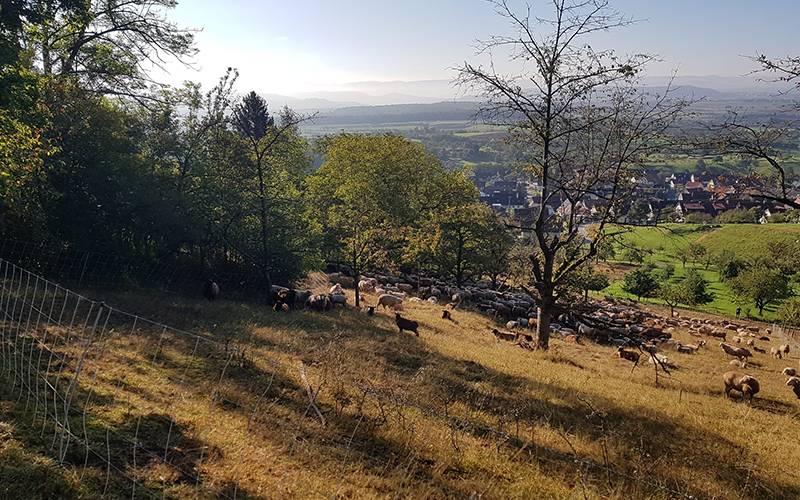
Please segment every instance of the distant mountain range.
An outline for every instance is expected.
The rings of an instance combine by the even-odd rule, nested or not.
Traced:
[[[285,106],[300,111],[317,111],[326,112],[337,109],[360,106],[378,106],[408,104],[427,104],[443,102],[461,102],[478,100],[474,94],[455,87],[447,80],[425,80],[427,81],[357,82],[345,84],[334,90],[289,95],[261,94],[269,103],[272,110]],[[791,100],[789,96],[780,94],[787,89],[785,84],[761,81],[754,77],[685,76],[672,79],[672,86],[677,88],[676,95],[702,97],[708,100],[737,100],[759,98],[769,98],[777,100]],[[643,81],[647,90],[654,93],[662,93],[671,80],[667,77],[648,77]]]

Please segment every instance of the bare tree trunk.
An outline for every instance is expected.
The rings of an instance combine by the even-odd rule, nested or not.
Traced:
[[[534,341],[535,345],[534,347],[539,350],[547,350],[549,346],[550,330],[551,318],[554,311],[554,307],[555,299],[552,297],[543,297],[539,305],[538,310],[536,335]]]

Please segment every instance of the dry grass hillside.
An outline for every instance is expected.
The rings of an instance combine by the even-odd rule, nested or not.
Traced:
[[[101,298],[114,308],[97,336],[71,347],[69,325],[27,321],[29,333],[10,336],[14,323],[6,318],[0,444],[0,496],[7,498],[276,498],[432,499],[449,498],[524,499],[668,499],[690,495],[702,499],[800,499],[800,444],[796,438],[800,404],[780,373],[784,366],[798,367],[798,352],[780,360],[759,353],[745,371],[759,380],[762,389],[751,404],[724,395],[721,375],[732,367],[713,339],[694,356],[668,351],[671,375],[660,373],[656,384],[653,365],[645,362],[636,367],[616,355],[616,349],[585,341],[575,344],[554,337],[549,352],[534,352],[495,338],[489,331],[499,325],[469,308],[452,311],[453,321],[440,319],[441,306],[407,303],[403,316],[420,322],[419,337],[397,331],[392,313],[380,311],[372,318],[350,307],[324,312],[274,312],[263,305],[152,293],[104,293]],[[66,440],[59,426],[64,414],[56,402],[76,373],[81,352],[87,353],[75,391]],[[696,339],[678,327],[673,337],[687,343]],[[66,361],[44,363],[51,351]],[[24,353],[17,371],[14,351]],[[768,351],[775,342],[756,341]],[[193,336],[162,327],[168,324]],[[60,449],[65,460],[55,464]],[[51,300],[44,290],[41,303]]]

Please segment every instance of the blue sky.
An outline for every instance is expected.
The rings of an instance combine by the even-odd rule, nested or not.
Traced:
[[[175,85],[187,79],[210,86],[231,66],[241,71],[238,87],[265,93],[299,94],[305,92],[340,90],[347,82],[378,81],[451,80],[456,73],[450,68],[465,61],[480,62],[471,46],[475,39],[484,39],[497,34],[511,34],[507,21],[493,12],[493,6],[484,0],[225,0],[183,0],[168,16],[179,25],[204,29],[197,36],[199,52],[195,65],[200,71],[190,71],[170,63],[167,81]],[[777,57],[800,54],[796,24],[800,14],[800,0],[610,0],[611,6],[625,15],[642,21],[638,25],[612,30],[591,41],[594,48],[613,48],[620,53],[641,52],[659,54],[665,62],[648,68],[651,76],[666,76],[675,68],[681,76],[736,76],[745,74],[755,66],[744,57],[761,52]],[[533,12],[547,17],[552,11],[550,0],[529,0]],[[524,1],[509,0],[509,5],[524,8]]]

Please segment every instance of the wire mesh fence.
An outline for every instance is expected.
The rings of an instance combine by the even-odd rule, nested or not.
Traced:
[[[131,258],[110,254],[78,250],[73,248],[12,240],[0,240],[0,257],[32,272],[59,283],[77,288],[99,288],[106,289],[140,287],[194,294],[199,292],[203,283],[210,277],[217,282],[225,296],[234,298],[251,297],[261,297],[267,293],[266,280],[256,272],[223,272],[176,266],[152,260]]]
[[[637,477],[567,452],[534,443],[516,433],[487,425],[471,409],[456,418],[444,404],[413,402],[411,393],[397,394],[372,385],[315,373],[302,363],[260,357],[200,335],[178,330],[91,300],[8,262],[0,259],[0,376],[27,422],[58,461],[77,469],[82,479],[102,489],[104,498],[423,498],[504,498],[513,492],[515,479],[537,474],[558,484],[573,483],[572,498],[692,498],[680,484],[666,485],[650,477]],[[538,484],[539,496],[548,484]]]

